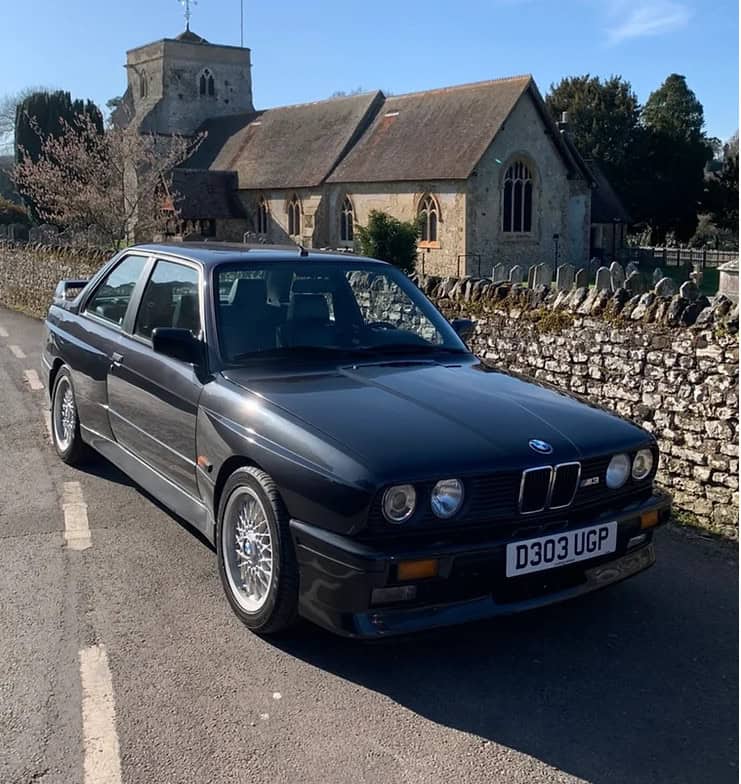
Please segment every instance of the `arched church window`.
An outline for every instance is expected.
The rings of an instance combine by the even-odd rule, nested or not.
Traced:
[[[503,231],[511,233],[528,233],[532,231],[533,198],[533,180],[532,173],[529,167],[524,161],[519,160],[512,163],[508,168],[505,174],[503,192]]]
[[[261,196],[258,203],[256,218],[256,229],[258,234],[263,235],[267,235],[268,233],[269,219],[268,206],[265,198]]]
[[[294,195],[287,205],[288,217],[288,234],[291,236],[297,236],[301,234],[302,230],[302,217],[300,201],[296,195]]]
[[[148,94],[148,80],[146,74],[141,74],[140,79],[140,98],[146,98]]]
[[[354,239],[354,208],[350,198],[346,196],[343,202],[340,217],[340,241],[347,243],[352,243]]]
[[[420,201],[418,211],[421,227],[421,242],[438,242],[439,205],[433,196],[426,194]]]
[[[199,94],[202,96],[208,96],[213,97],[215,94],[215,83],[214,76],[207,67],[201,73],[198,80],[199,86]]]

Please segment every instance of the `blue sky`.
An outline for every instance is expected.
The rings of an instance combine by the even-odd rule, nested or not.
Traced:
[[[533,0],[374,0],[362,3],[351,0],[282,0],[275,2],[245,0],[245,44],[252,49],[255,103],[259,108],[324,98],[339,90],[381,88],[400,93],[522,73],[532,73],[543,93],[562,76],[586,73],[601,75],[620,74],[631,82],[641,102],[672,72],[683,73],[704,105],[708,133],[725,139],[738,128],[738,6],[736,0]],[[28,0],[8,4],[2,14],[3,40],[0,50],[0,96],[30,85],[41,84],[70,90],[75,97],[88,97],[103,105],[108,98],[122,93],[125,87],[124,52],[131,47],[179,33],[185,26],[179,0]],[[201,0],[194,7],[191,28],[211,41],[239,45],[239,0]]]

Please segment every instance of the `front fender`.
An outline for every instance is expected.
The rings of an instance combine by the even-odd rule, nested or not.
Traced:
[[[199,465],[199,488],[204,499],[217,514],[215,493],[227,464],[236,458],[255,464],[271,476],[278,486],[290,516],[331,531],[352,535],[365,525],[367,511],[376,488],[372,477],[358,459],[348,454],[339,446],[257,395],[218,379],[206,385],[200,403],[197,418],[197,458]]]

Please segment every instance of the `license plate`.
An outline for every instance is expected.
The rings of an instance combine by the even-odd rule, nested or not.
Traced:
[[[553,568],[597,557],[615,551],[617,540],[617,521],[571,531],[534,538],[508,544],[506,552],[506,576],[510,577]]]

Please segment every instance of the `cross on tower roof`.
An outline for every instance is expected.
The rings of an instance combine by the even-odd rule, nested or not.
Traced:
[[[189,30],[190,21],[192,12],[190,7],[197,5],[197,0],[179,0],[184,10],[184,15],[186,23],[186,30]]]

